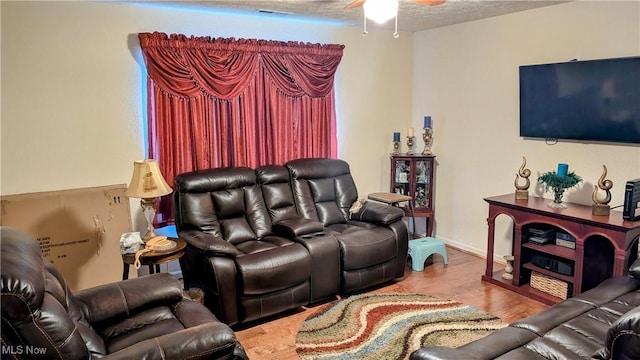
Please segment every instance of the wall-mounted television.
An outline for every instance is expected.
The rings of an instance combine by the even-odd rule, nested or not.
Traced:
[[[570,140],[627,143],[640,144],[640,57],[619,58],[519,66],[520,84],[520,136],[526,138],[563,139]]]

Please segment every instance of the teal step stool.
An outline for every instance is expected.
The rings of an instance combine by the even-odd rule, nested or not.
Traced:
[[[426,237],[408,241],[409,243],[408,256],[412,257],[412,271],[423,271],[425,262],[429,256],[435,253],[439,253],[444,259],[444,263],[448,265],[448,259],[445,245],[443,241],[432,237]]]

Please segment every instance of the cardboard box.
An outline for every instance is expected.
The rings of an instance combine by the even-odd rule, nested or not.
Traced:
[[[122,259],[119,248],[119,240],[122,233],[132,231],[129,201],[125,194],[126,184],[107,186],[36,193],[0,196],[1,210],[0,225],[18,228],[28,233],[39,241],[43,256],[51,261],[57,269],[61,271],[71,289],[75,291],[102,284],[121,280],[123,268]]]

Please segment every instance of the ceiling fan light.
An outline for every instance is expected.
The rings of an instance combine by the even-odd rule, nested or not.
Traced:
[[[366,0],[363,6],[366,18],[370,19],[375,22],[381,24],[397,16],[398,8],[398,0]]]

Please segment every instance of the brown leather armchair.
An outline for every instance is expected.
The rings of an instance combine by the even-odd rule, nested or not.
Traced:
[[[1,298],[2,320],[2,359],[40,358],[72,360],[93,358],[128,359],[248,359],[230,327],[218,321],[203,305],[185,297],[179,279],[167,274],[157,274],[130,280],[108,284],[72,293],[61,275],[48,260],[42,258],[38,243],[28,235],[16,229],[1,227],[0,235],[2,294]]]

